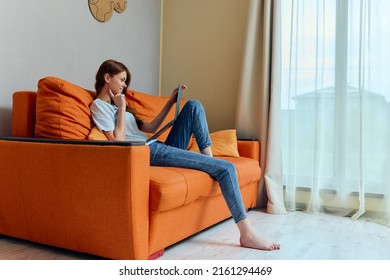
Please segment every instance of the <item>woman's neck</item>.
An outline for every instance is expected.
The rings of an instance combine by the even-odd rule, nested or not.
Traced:
[[[111,103],[111,99],[108,93],[108,91],[107,91],[103,89],[102,89],[98,95],[97,94],[97,98],[105,102],[110,103]]]

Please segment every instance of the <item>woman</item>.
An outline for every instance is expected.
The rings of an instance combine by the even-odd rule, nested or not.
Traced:
[[[97,97],[91,105],[91,110],[93,119],[98,128],[111,140],[121,141],[125,140],[138,141],[144,141],[150,148],[150,161],[153,166],[168,166],[197,169],[205,172],[218,181],[223,195],[235,222],[240,232],[240,246],[263,250],[276,250],[280,248],[279,244],[268,241],[256,235],[249,224],[239,188],[235,166],[230,162],[214,158],[212,154],[210,138],[204,110],[201,104],[197,101],[187,101],[182,109],[165,142],[153,140],[148,142],[145,132],[154,133],[159,127],[176,101],[178,89],[175,89],[161,112],[150,122],[139,120],[126,106],[125,93],[130,83],[131,77],[127,67],[121,63],[114,60],[107,60],[100,67],[97,73],[95,86]],[[187,151],[188,144],[193,134],[202,154]],[[187,88],[183,85],[182,89]]]

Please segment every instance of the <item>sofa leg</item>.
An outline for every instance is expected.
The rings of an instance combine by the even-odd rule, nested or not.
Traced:
[[[149,254],[148,260],[152,260],[156,259],[160,257],[164,254],[164,249],[161,250],[156,252],[150,255]]]

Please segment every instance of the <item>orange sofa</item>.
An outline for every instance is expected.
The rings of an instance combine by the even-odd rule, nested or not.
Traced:
[[[105,141],[104,135],[94,127],[89,109],[95,93],[55,77],[47,77],[39,80],[37,91],[21,91],[13,93],[12,136],[0,139],[0,224],[0,234],[6,235],[112,259],[151,259],[162,255],[165,248],[215,224],[231,216],[217,183],[208,174],[195,170],[166,167],[150,167],[149,162],[149,147],[140,143]],[[251,140],[247,141],[237,140],[234,129],[211,133],[213,144],[212,148],[215,155],[236,164],[244,204],[248,210],[256,205],[258,185],[261,172],[259,165],[260,142]],[[141,118],[151,119],[168,99],[128,90],[127,101],[137,112]],[[191,143],[189,149],[196,151],[196,143]],[[159,137],[163,141],[167,132]],[[103,165],[105,172],[98,172]]]

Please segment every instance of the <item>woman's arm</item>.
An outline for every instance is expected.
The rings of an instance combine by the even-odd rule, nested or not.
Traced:
[[[118,116],[116,125],[114,130],[112,131],[104,131],[104,133],[108,139],[109,140],[119,141],[123,141],[125,140],[126,130],[126,115],[125,117],[126,109],[126,102],[125,95],[119,93],[115,95],[109,90],[110,97],[112,98],[115,104],[118,108]]]
[[[160,126],[166,117],[173,105],[176,103],[178,91],[178,87],[174,89],[169,99],[163,108],[157,116],[150,122],[143,122],[143,123],[140,129],[144,132],[149,133],[154,133]],[[188,88],[184,85],[182,85],[182,90]]]

